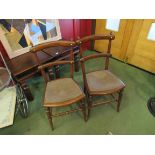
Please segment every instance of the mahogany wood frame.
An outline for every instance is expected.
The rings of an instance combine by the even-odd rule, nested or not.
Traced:
[[[71,48],[70,53],[70,60],[73,60],[73,47],[76,45],[75,42],[71,41],[65,41],[62,40],[58,41],[54,41],[41,44],[38,45],[31,48],[30,51],[31,52],[35,54],[36,58],[38,63],[40,64],[40,62],[37,56],[37,52],[39,51],[43,51],[44,53],[44,49],[48,49],[46,48],[61,46],[66,47],[70,47]]]
[[[109,103],[115,101],[117,102],[117,112],[119,112],[120,105],[122,96],[123,90],[125,86],[124,87],[111,90],[105,92],[97,91],[95,93],[90,90],[89,89],[87,82],[86,75],[85,67],[85,63],[87,60],[94,59],[100,57],[105,57],[105,70],[108,70],[109,62],[109,58],[112,56],[110,52],[111,50],[111,44],[113,39],[114,41],[115,37],[111,32],[109,35],[95,35],[87,36],[76,41],[76,43],[79,47],[80,51],[80,60],[82,68],[82,71],[84,83],[84,91],[87,97],[88,103],[87,107],[88,111],[88,115],[87,118],[89,117],[90,113],[90,109],[96,106]],[[81,47],[83,43],[85,43],[89,41],[94,41],[96,40],[108,40],[108,48],[106,53],[96,54],[84,57],[83,56],[83,52],[82,47]],[[113,98],[113,100],[105,101],[101,103],[102,102],[96,103],[94,103],[92,102],[93,96],[98,96],[106,95],[111,95]],[[118,95],[118,97],[116,97],[112,94],[117,93]]]
[[[84,94],[80,95],[80,96],[68,101],[62,102],[58,104],[51,104],[49,103],[44,106],[46,112],[49,120],[49,122],[51,126],[52,130],[54,130],[53,122],[52,118],[54,117],[61,116],[72,113],[78,111],[82,111],[84,118],[85,122],[87,120],[86,116],[87,118],[85,103],[85,96]],[[61,61],[57,61],[48,63],[40,66],[38,68],[39,71],[41,71],[42,75],[43,76],[46,83],[51,80],[55,80],[53,78],[53,74],[52,69],[49,70],[49,79],[46,74],[45,69],[50,67],[51,69],[52,67],[56,66],[59,68],[58,66],[61,65],[70,64],[70,76],[73,80],[74,67],[73,62],[74,64],[73,57],[73,47],[76,45],[75,42],[71,41],[56,41],[54,42],[53,42],[42,44],[32,48],[31,51],[32,52],[36,53],[38,51],[42,50],[46,48],[60,46],[70,47],[70,60],[66,61],[65,60]],[[58,107],[62,107],[70,105],[76,103],[76,102],[80,102],[78,106],[78,108],[75,108],[71,110],[55,114],[52,113],[52,108]],[[60,76],[56,76],[56,78],[60,78]],[[57,75],[57,72],[56,73]]]

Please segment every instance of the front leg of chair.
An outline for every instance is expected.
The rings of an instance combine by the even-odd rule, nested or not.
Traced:
[[[123,88],[119,93],[118,97],[117,106],[117,112],[119,112],[119,110],[120,106],[123,93]]]
[[[53,131],[54,129],[52,118],[52,108],[48,107],[46,109],[45,107],[46,113],[48,117],[49,122],[52,129]]]

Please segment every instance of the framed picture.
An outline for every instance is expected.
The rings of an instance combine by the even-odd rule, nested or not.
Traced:
[[[29,52],[31,47],[39,44],[51,41],[53,41],[61,39],[61,35],[59,23],[59,20],[53,19],[0,19],[0,39],[7,53],[10,58],[11,59],[27,52]]]

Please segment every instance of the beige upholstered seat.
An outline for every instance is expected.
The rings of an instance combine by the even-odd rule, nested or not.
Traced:
[[[124,83],[113,74],[110,71],[106,70],[99,70],[101,71],[96,71],[88,73],[86,75],[87,82],[90,93],[96,94],[95,93],[95,92],[99,93],[100,92],[102,94],[108,94],[110,91],[110,93],[115,92],[125,87]]]
[[[76,98],[78,101],[80,97],[85,97],[84,93],[82,92],[80,88],[75,81],[71,78],[61,78],[63,79],[52,80],[54,81],[47,82],[47,85],[45,93],[44,106],[55,106],[53,107],[61,106],[65,106],[73,103],[76,102]],[[66,105],[65,103],[66,101]]]

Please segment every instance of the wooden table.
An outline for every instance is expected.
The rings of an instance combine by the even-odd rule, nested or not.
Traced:
[[[40,62],[40,64],[38,62],[36,58],[35,54],[29,52],[14,58],[9,60],[7,60],[7,64],[14,78],[18,80],[20,82],[26,96],[29,101],[31,101],[33,100],[33,96],[30,90],[30,89],[26,83],[26,79],[27,80],[33,77],[38,71],[38,69],[37,69],[39,65],[42,64],[46,63],[50,61],[60,60],[67,59],[69,56],[69,49],[68,49],[64,47],[51,47],[53,48],[49,48],[43,51],[38,52],[37,55]],[[76,48],[75,46],[74,51],[75,70],[76,71],[80,70],[79,69],[79,58],[78,53],[79,51],[77,46]]]

